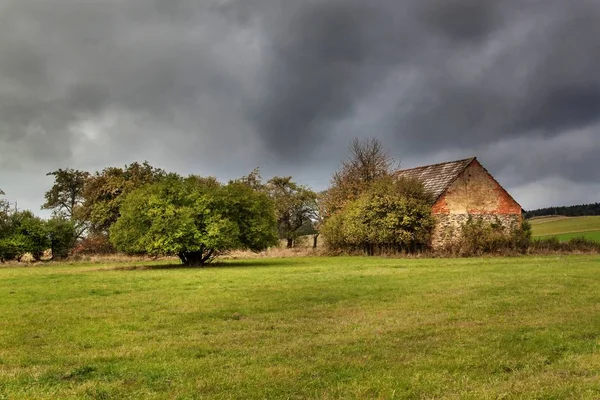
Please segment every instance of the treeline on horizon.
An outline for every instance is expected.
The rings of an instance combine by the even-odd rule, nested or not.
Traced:
[[[600,203],[590,203],[592,204],[587,204],[568,206],[559,206],[536,209],[537,210],[526,211],[524,215],[527,220],[534,217],[551,216],[556,215],[572,217],[583,216],[595,216],[600,215]]]
[[[373,255],[386,251],[395,252],[411,252],[427,248],[434,224],[428,195],[420,181],[395,178],[398,165],[376,139],[362,140],[355,139],[350,143],[348,156],[333,175],[328,190],[318,193],[293,181],[292,177],[275,177],[263,182],[258,169],[245,176],[228,182],[220,182],[215,178],[195,175],[183,176],[154,167],[147,163],[133,163],[124,167],[108,167],[96,172],[81,171],[69,168],[56,170],[47,174],[55,180],[52,188],[46,192],[43,209],[52,210],[52,218],[44,221],[30,211],[13,209],[6,198],[0,198],[0,261],[21,260],[25,254],[31,254],[35,260],[47,259],[47,249],[52,248],[51,258],[62,258],[69,255],[104,254],[116,251],[132,255],[178,256],[185,265],[202,265],[218,256],[234,250],[249,250],[257,252],[279,245],[281,239],[287,243],[287,247],[294,247],[297,237],[313,234],[314,246],[321,233],[327,242],[328,250]],[[53,246],[60,239],[61,248]]]
[[[213,177],[194,175],[184,176],[155,167],[145,162],[91,172],[66,168],[47,173],[55,182],[45,194],[43,209],[52,210],[52,217],[44,220],[28,210],[18,210],[0,193],[0,262],[22,260],[27,253],[35,260],[61,259],[72,256],[122,253],[130,255],[179,257],[183,264],[200,266],[234,250],[262,251],[279,246],[282,239],[290,249],[301,236],[312,235],[315,248],[320,234],[325,239],[328,254],[364,254],[371,255],[430,252],[432,235],[435,223],[431,208],[431,197],[420,181],[397,177],[398,164],[377,139],[350,142],[348,154],[332,177],[328,189],[319,193],[295,182],[290,176],[275,177],[263,182],[258,169],[238,179],[222,182]],[[460,256],[525,253],[531,249],[531,230],[527,221],[514,227],[473,218],[457,231],[458,237],[436,253]],[[578,251],[584,249],[600,250],[600,245],[576,242]],[[559,243],[541,243],[534,246],[542,246],[563,250]]]
[[[111,254],[119,251],[132,255],[178,255],[184,263],[203,264],[225,251],[240,249],[259,251],[278,244],[278,239],[287,239],[288,247],[292,246],[299,235],[312,233],[317,194],[305,186],[297,184],[289,177],[274,177],[263,183],[257,168],[247,176],[221,183],[215,178],[196,175],[183,176],[154,167],[146,162],[134,162],[124,167],[108,167],[94,173],[69,168],[57,170],[46,174],[54,179],[54,184],[46,193],[42,209],[51,210],[53,215],[48,219],[39,218],[30,210],[20,210],[5,197],[6,193],[0,190],[0,261],[21,261],[27,253],[36,261],[46,258],[59,259],[74,255],[94,255]]]

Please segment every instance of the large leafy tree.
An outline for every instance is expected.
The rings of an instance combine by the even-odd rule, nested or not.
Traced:
[[[67,219],[71,221],[75,232],[74,239],[81,237],[87,228],[86,222],[83,213],[82,206],[84,199],[84,189],[86,182],[90,176],[89,172],[67,168],[54,171],[47,174],[54,177],[54,183],[51,189],[45,193],[46,201],[41,208],[52,210],[55,217],[59,219]]]
[[[51,189],[45,193],[46,201],[41,208],[53,210],[56,214],[65,216],[70,219],[74,218],[77,212],[77,208],[80,207],[84,200],[83,195],[84,187],[86,180],[89,176],[88,172],[68,168],[66,169],[60,169],[48,173],[47,176],[54,176],[54,183]]]
[[[276,225],[272,203],[266,195],[241,182],[231,182],[227,185],[222,185],[212,178],[191,177],[183,178],[172,175],[160,181],[138,188],[125,197],[120,208],[120,216],[110,230],[110,239],[116,248],[127,253],[157,255],[177,255],[185,265],[199,266],[209,262],[224,252],[236,249],[262,250],[277,243]]]
[[[317,194],[305,186],[299,185],[292,181],[292,177],[274,177],[267,182],[266,189],[274,203],[279,235],[280,239],[286,239],[288,248],[293,247],[295,239],[308,228],[313,226],[313,222],[316,218],[317,214]]]
[[[119,208],[124,198],[135,189],[162,179],[167,174],[163,170],[152,166],[147,162],[141,163],[135,162],[122,168],[110,167],[94,174],[87,178],[83,193],[84,201],[82,208],[83,218],[88,221],[94,233],[107,233],[112,224],[116,222],[119,216]]]
[[[387,178],[378,181],[356,199],[346,203],[344,207],[326,221],[323,228],[323,232],[332,247],[344,250],[362,250],[369,255],[373,255],[377,250],[384,251],[413,251],[427,246],[434,223],[429,202],[429,198],[421,183],[413,180]]]

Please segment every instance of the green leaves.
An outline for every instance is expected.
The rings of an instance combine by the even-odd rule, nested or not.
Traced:
[[[60,217],[54,217],[46,222],[50,245],[53,259],[59,259],[66,258],[74,244],[76,237],[76,230],[74,222]]]
[[[0,261],[20,260],[26,253],[30,253],[35,260],[39,260],[43,254],[44,251],[50,247],[50,240],[46,223],[41,219],[35,216],[29,211],[15,211],[2,213],[2,220],[0,232]]]
[[[354,201],[350,201],[339,211],[330,217],[324,224],[323,231],[329,244],[335,248],[350,250],[364,250],[371,255],[376,250],[408,251],[427,245],[434,223],[427,197],[422,187],[418,189],[418,183],[414,182],[399,181],[391,179],[382,179],[374,184]]]
[[[274,177],[267,182],[266,190],[270,197],[274,202],[278,228],[279,238],[288,240],[288,245],[291,245],[298,236],[302,228],[311,225],[317,214],[317,194],[311,190],[304,186],[299,185],[292,181],[292,177]]]
[[[238,182],[232,182],[224,186],[218,183],[215,179],[192,176],[187,178],[172,175],[156,183],[138,188],[125,197],[120,208],[120,217],[110,230],[110,239],[117,249],[130,253],[157,255],[178,255],[185,264],[203,264],[222,252],[237,249],[263,250],[277,241],[273,208],[272,204],[266,195],[256,191],[248,185]]]
[[[140,164],[135,162],[122,168],[113,167],[107,168],[88,177],[86,181],[83,193],[84,201],[82,207],[82,215],[85,220],[90,223],[93,231],[98,232],[106,232],[119,217],[119,209],[124,198],[134,190],[145,185],[154,183],[166,177],[166,172],[161,169],[153,167],[146,162]]]

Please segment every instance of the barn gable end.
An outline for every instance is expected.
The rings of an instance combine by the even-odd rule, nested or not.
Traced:
[[[397,176],[413,178],[420,180],[433,197],[432,212],[436,220],[436,225],[432,239],[432,246],[437,249],[458,238],[462,226],[466,223],[470,216],[475,216],[489,222],[499,222],[507,228],[520,224],[522,217],[522,208],[479,162],[475,157],[467,159],[404,170],[398,172]]]

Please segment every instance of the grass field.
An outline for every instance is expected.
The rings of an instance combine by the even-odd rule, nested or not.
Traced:
[[[80,264],[25,268],[0,267],[0,399],[159,399],[308,398],[331,399],[600,399],[600,256],[557,256],[475,259],[295,258],[231,262],[217,268],[191,269],[160,265],[145,267],[140,264]]]
[[[557,237],[558,240],[562,242],[566,242],[574,238],[583,238],[594,241],[600,242],[600,231],[586,231],[588,232],[569,233],[554,235],[541,236],[540,238]]]
[[[600,216],[587,216],[583,217],[554,217],[542,218],[530,220],[534,237],[542,237],[557,236],[560,241],[567,241],[574,237],[585,237],[592,240],[600,241]]]

